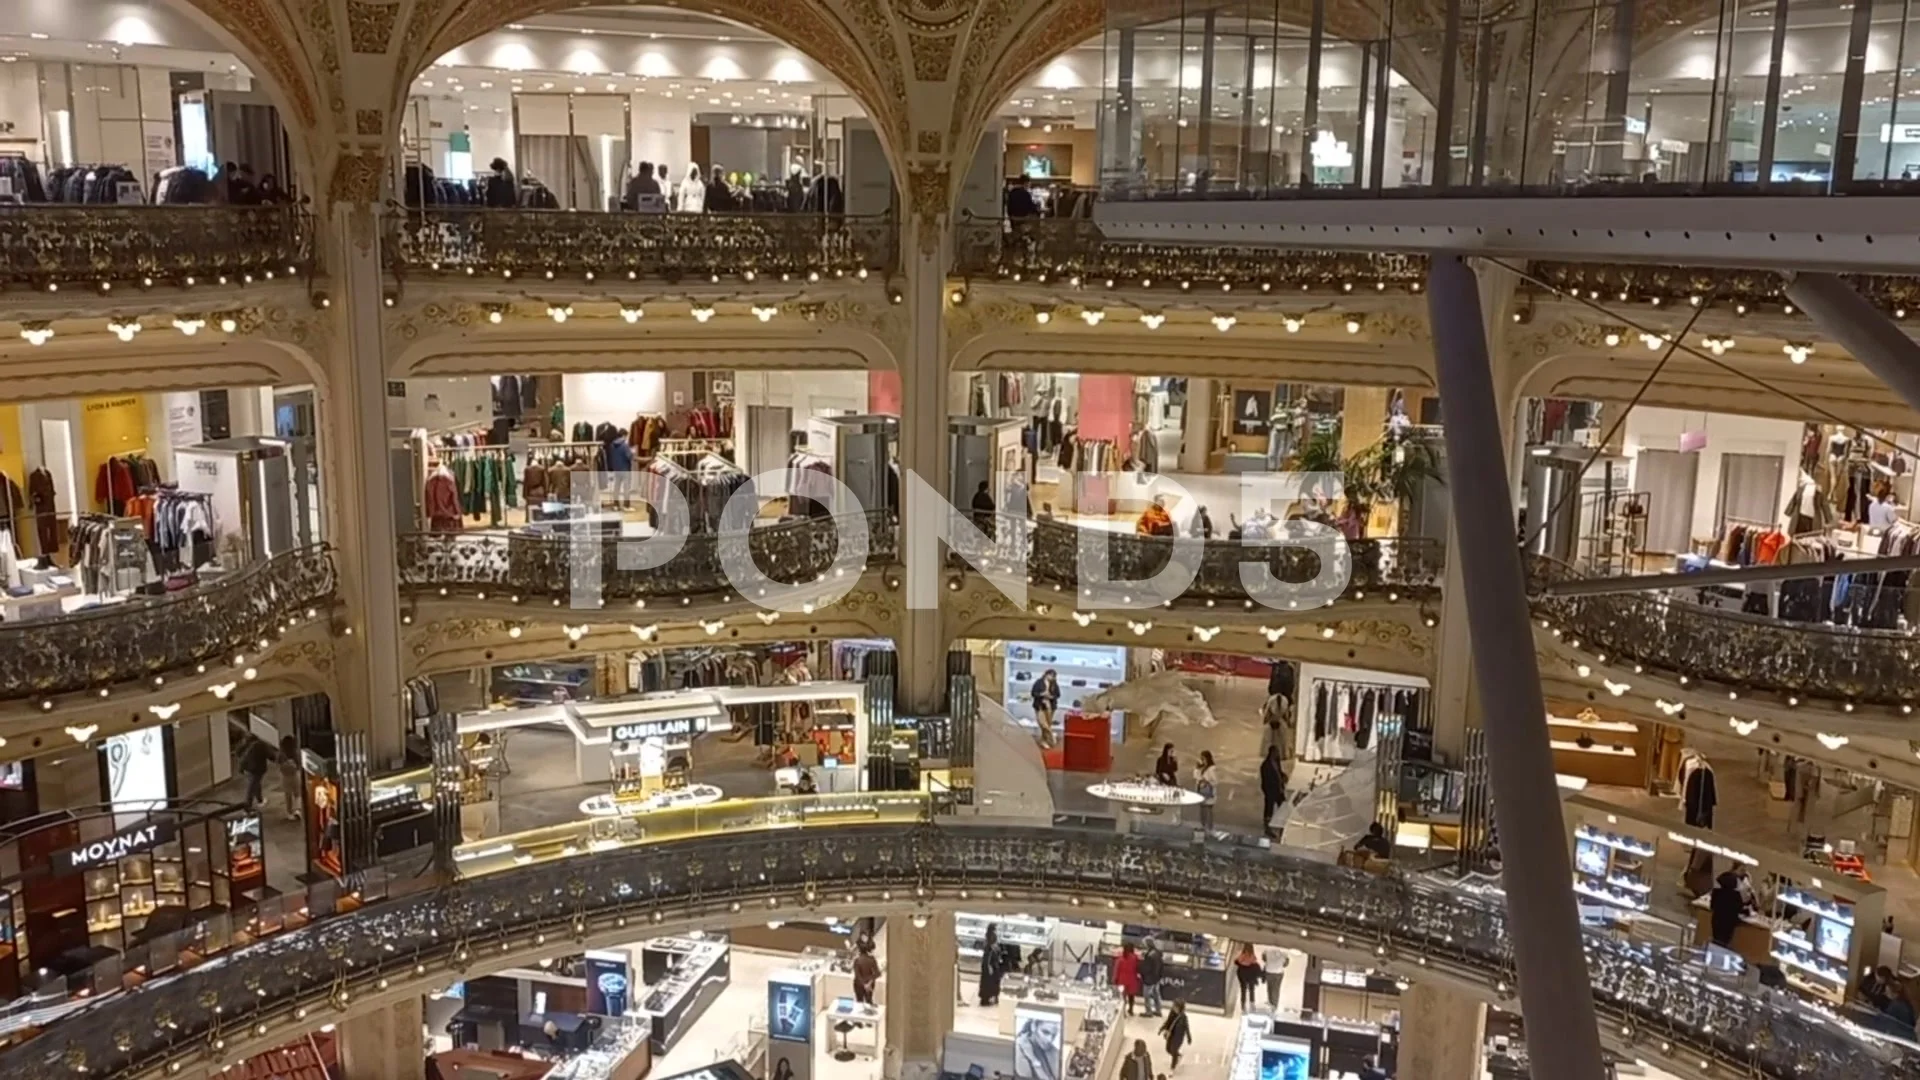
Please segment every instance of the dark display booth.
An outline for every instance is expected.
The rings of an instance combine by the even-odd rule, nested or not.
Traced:
[[[115,988],[123,975],[153,975],[228,947],[231,920],[223,917],[259,901],[265,886],[265,855],[258,814],[245,806],[198,800],[166,800],[141,813],[117,812],[111,804],[45,814],[7,826],[0,834],[0,996],[7,1000],[89,970]]]

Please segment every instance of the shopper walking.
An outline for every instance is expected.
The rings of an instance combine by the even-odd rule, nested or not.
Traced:
[[[1165,786],[1179,786],[1179,774],[1178,761],[1174,754],[1174,747],[1172,743],[1166,743],[1155,764],[1154,774],[1157,781]]]
[[[1176,1071],[1183,1047],[1191,1040],[1190,1024],[1186,1012],[1186,1001],[1177,998],[1158,1031],[1164,1036],[1166,1049],[1170,1058],[1169,1072]]]
[[[989,924],[985,934],[980,965],[979,1002],[982,1006],[994,1006],[997,1002],[1001,980],[1005,972],[1005,958],[999,941],[996,924]]]
[[[1195,769],[1195,789],[1202,799],[1199,810],[1202,833],[1210,837],[1214,831],[1215,798],[1217,791],[1217,771],[1211,751],[1202,751]]]
[[[1135,1014],[1136,1002],[1142,987],[1139,965],[1139,958],[1132,943],[1123,943],[1120,954],[1115,958],[1112,975],[1113,984],[1122,990],[1125,1000],[1126,1013],[1130,1016]]]
[[[297,742],[291,734],[281,737],[278,764],[283,793],[284,810],[287,821],[300,820],[303,797],[304,773],[300,760]]]
[[[1269,746],[1260,767],[1259,774],[1263,805],[1261,824],[1263,835],[1273,839],[1274,833],[1271,822],[1276,811],[1285,801],[1286,791],[1286,779],[1282,766],[1280,751],[1277,746]]]
[[[1151,1059],[1145,1040],[1135,1039],[1131,1050],[1124,1059],[1120,1071],[1120,1080],[1155,1080]]]
[[[1144,942],[1144,949],[1138,968],[1145,1008],[1145,1016],[1158,1017],[1162,1014],[1161,986],[1165,970],[1165,957],[1154,939],[1150,938]]]
[[[1268,946],[1263,951],[1263,968],[1269,1011],[1278,1012],[1285,971],[1291,959],[1286,951],[1276,946]]]
[[[249,809],[258,808],[263,802],[263,790],[264,780],[272,754],[272,748],[259,738],[249,735],[242,757],[241,767],[246,779],[246,803]]]
[[[1258,992],[1264,981],[1264,969],[1252,943],[1243,943],[1241,949],[1234,959],[1234,971],[1239,985],[1239,1007],[1243,1013],[1250,1012],[1256,1008]]]
[[[860,940],[853,965],[852,980],[854,997],[857,1003],[874,1004],[874,992],[882,969],[873,954],[873,943],[869,940]]]

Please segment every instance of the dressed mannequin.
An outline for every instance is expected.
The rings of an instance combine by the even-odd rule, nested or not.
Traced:
[[[1833,510],[1825,490],[1817,479],[1803,469],[1796,489],[1783,510],[1791,534],[1797,536],[1810,532],[1827,530],[1834,522]]]
[[[686,177],[679,186],[675,209],[677,213],[704,213],[706,198],[706,189],[699,165],[690,165]]]
[[[1687,751],[1681,765],[1680,785],[1684,819],[1689,826],[1712,829],[1714,809],[1717,803],[1717,790],[1712,766],[1705,757],[1694,751]]]
[[[785,187],[787,210],[794,213],[802,211],[805,207],[808,185],[804,177],[802,165],[796,162],[790,165],[789,172]]]

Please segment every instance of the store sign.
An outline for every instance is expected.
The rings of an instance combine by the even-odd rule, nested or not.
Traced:
[[[637,722],[619,725],[612,729],[612,739],[616,741],[639,741],[654,738],[707,733],[709,718],[701,717],[692,719],[684,718]]]
[[[1885,143],[1911,143],[1920,142],[1920,124],[1903,124],[1893,125],[1883,124],[1880,128],[1880,142]]]
[[[150,823],[56,854],[52,864],[61,872],[82,871],[111,863],[129,855],[145,852],[171,839],[173,834],[173,825],[154,822]]]

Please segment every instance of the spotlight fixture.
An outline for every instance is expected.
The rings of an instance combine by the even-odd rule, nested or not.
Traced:
[[[1163,313],[1152,313],[1142,312],[1139,317],[1140,322],[1150,330],[1159,328],[1164,324],[1166,317]]]
[[[715,313],[715,308],[710,305],[695,304],[690,309],[690,313],[696,321],[703,324],[712,318]]]
[[[1789,342],[1783,345],[1782,350],[1795,365],[1804,364],[1809,356],[1814,352],[1814,346],[1810,344]]]
[[[1212,324],[1221,332],[1226,332],[1232,329],[1237,323],[1236,316],[1229,314],[1215,314],[1211,319]]]
[[[1040,325],[1047,325],[1052,321],[1053,313],[1053,308],[1049,306],[1034,305],[1033,311],[1035,322]]]
[[[1643,332],[1640,336],[1641,340],[1650,351],[1658,350],[1663,345],[1665,340],[1661,335],[1651,332]]]
[[[763,323],[768,322],[779,313],[777,306],[763,306],[757,305],[751,308],[752,314]]]
[[[172,321],[172,325],[184,335],[192,336],[205,326],[205,319],[197,315],[178,315]]]
[[[637,323],[644,315],[644,309],[636,305],[632,306],[622,305],[620,309],[620,316],[629,324]]]
[[[137,318],[124,321],[118,321],[110,320],[107,325],[109,330],[122,342],[130,342],[140,331],[143,327]]]
[[[571,304],[548,304],[547,309],[548,315],[557,323],[563,323],[574,313]]]
[[[502,323],[507,306],[503,304],[483,304],[488,323],[497,325]]]
[[[1620,343],[1622,339],[1622,331],[1616,328],[1606,328],[1603,338],[1604,344],[1608,347],[1617,347]]]
[[[1285,328],[1288,333],[1298,333],[1302,328],[1305,322],[1304,317],[1288,316],[1283,319]]]
[[[1080,317],[1089,326],[1096,326],[1105,319],[1104,309],[1092,308],[1081,310]]]
[[[1735,345],[1735,340],[1729,337],[1716,337],[1709,335],[1702,338],[1702,344],[1717,357],[1723,355]]]
[[[224,333],[234,333],[238,327],[238,317],[231,313],[224,313],[217,317],[220,330]]]
[[[1349,315],[1345,321],[1345,325],[1346,331],[1350,334],[1356,334],[1362,329],[1362,319],[1356,315]]]

